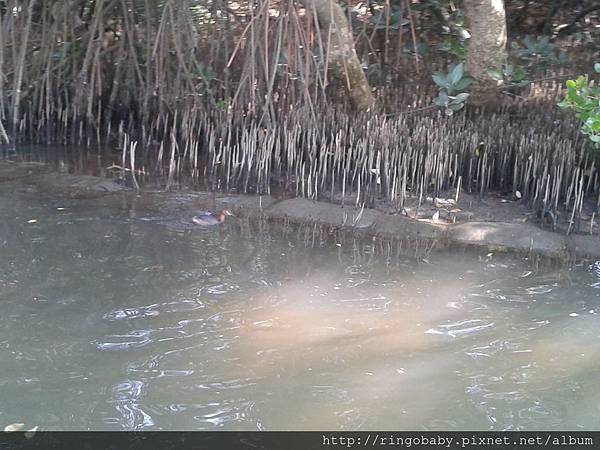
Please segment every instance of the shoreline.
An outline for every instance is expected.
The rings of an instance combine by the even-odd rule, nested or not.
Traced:
[[[567,261],[591,260],[600,259],[600,238],[594,235],[572,234],[568,236],[542,229],[534,224],[491,220],[477,220],[451,223],[430,219],[414,219],[398,214],[388,214],[379,210],[352,206],[342,206],[331,203],[298,197],[278,200],[270,196],[197,192],[188,192],[185,199],[181,200],[181,192],[134,190],[107,178],[54,172],[44,163],[22,163],[0,159],[0,187],[4,182],[17,181],[36,186],[52,195],[83,198],[122,194],[159,193],[179,202],[173,205],[176,210],[184,207],[188,209],[199,200],[213,203],[216,209],[228,208],[242,218],[264,217],[271,220],[284,220],[301,224],[311,223],[369,235],[405,240],[433,240],[445,247],[454,245],[470,247],[486,248],[496,251],[523,253]]]

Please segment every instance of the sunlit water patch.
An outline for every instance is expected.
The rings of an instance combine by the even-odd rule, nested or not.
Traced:
[[[379,257],[366,242],[347,239],[338,245],[306,239],[296,229],[233,220],[214,230],[188,226],[187,218],[157,217],[155,211],[143,211],[121,196],[82,200],[50,198],[5,182],[0,193],[0,423],[27,422],[48,430],[144,430],[413,429],[424,430],[447,429],[517,430],[534,429],[597,429],[600,425],[600,391],[596,388],[600,357],[600,305],[597,266],[555,270],[541,269],[530,261],[492,255],[433,253],[426,260]]]

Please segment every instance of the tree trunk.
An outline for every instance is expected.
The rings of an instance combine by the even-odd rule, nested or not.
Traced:
[[[469,22],[471,34],[466,64],[466,69],[475,80],[471,92],[469,102],[476,106],[491,105],[497,100],[498,90],[497,80],[491,79],[488,70],[501,68],[506,61],[506,46],[507,36],[504,0],[464,0],[465,12]]]
[[[315,13],[321,28],[321,34],[324,44],[329,37],[329,64],[334,77],[347,87],[351,101],[357,109],[370,109],[375,103],[370,86],[364,73],[354,47],[352,34],[349,27],[347,19],[341,7],[333,0],[300,0],[307,10]]]

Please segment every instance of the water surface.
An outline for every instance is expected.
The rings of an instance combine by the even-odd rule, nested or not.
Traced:
[[[161,215],[159,210],[149,210],[144,195],[117,195],[92,199],[55,198],[15,182],[0,183],[0,423],[25,422],[49,430],[290,430],[338,429],[441,430],[463,429],[500,430],[600,429],[600,391],[597,387],[600,364],[599,278],[586,266],[555,270],[518,257],[440,252],[419,259],[386,251],[386,244],[337,236],[323,231],[233,219],[215,230],[184,226],[186,217],[140,220]]]

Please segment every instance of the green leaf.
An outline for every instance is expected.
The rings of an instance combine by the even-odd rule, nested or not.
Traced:
[[[457,91],[461,91],[465,89],[469,86],[471,85],[474,80],[472,78],[468,77],[463,77],[459,82],[454,85],[454,89]]]
[[[470,95],[469,93],[460,93],[456,95],[453,102],[464,103]]]
[[[464,73],[464,67],[463,63],[461,63],[452,68],[451,70],[449,74],[448,73],[448,78],[449,82],[453,85],[457,84],[463,77]]]
[[[446,107],[448,103],[449,99],[448,95],[445,91],[441,91],[438,97],[434,98],[433,101],[435,105],[442,107]]]
[[[519,69],[516,69],[512,77],[513,81],[517,82],[517,83],[523,80],[524,80],[526,74],[525,73],[522,69],[518,68]]]
[[[595,72],[600,73],[600,63],[595,63],[594,68]]]
[[[576,81],[576,86],[581,89],[586,88],[587,88],[587,76],[582,75],[578,77]]]
[[[432,77],[433,81],[439,86],[443,88],[449,89],[451,87],[450,84],[444,75],[440,74],[433,74]]]
[[[459,104],[453,103],[448,106],[448,108],[454,112],[456,112],[463,108],[464,107],[464,103],[457,103]]]
[[[596,115],[592,117],[591,117],[586,124],[589,129],[596,133],[600,133],[600,115]]]
[[[600,91],[588,77],[583,75],[574,80],[569,80],[566,82],[567,86],[567,91],[564,100],[557,104],[559,107],[572,109],[581,122],[581,131],[589,137],[592,142],[598,147],[600,143]],[[600,64],[595,64],[594,69],[598,69]]]
[[[494,68],[496,69],[492,69],[488,70],[488,73],[491,78],[498,81],[503,79],[503,75],[502,70]]]

